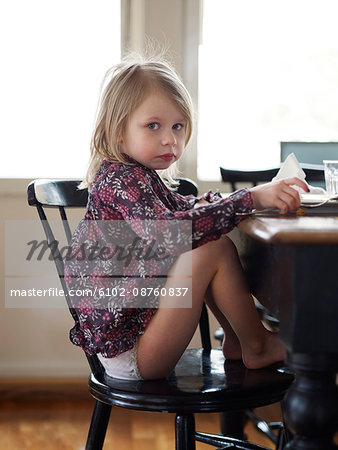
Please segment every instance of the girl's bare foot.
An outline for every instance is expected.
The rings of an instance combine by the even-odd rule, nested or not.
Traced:
[[[257,369],[261,368],[266,367],[274,363],[284,360],[286,356],[285,346],[280,339],[277,333],[266,330],[265,337],[263,344],[255,345],[248,346],[248,348],[243,349],[242,356],[243,361],[246,367],[250,369]]]

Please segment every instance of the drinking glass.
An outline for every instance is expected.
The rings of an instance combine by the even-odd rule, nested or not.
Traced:
[[[338,160],[325,160],[323,161],[324,165],[325,180],[326,186],[326,190],[329,196],[334,196],[338,194]]]

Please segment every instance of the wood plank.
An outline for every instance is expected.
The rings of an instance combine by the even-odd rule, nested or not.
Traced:
[[[69,450],[84,448],[94,401],[88,398],[87,400],[41,400],[35,401],[17,400],[10,400],[2,401],[0,405],[0,449]],[[104,449],[135,450],[172,450],[174,446],[174,414],[149,413],[113,408],[106,438]],[[219,414],[196,414],[196,426],[198,430],[214,433],[219,432]],[[267,443],[250,427],[246,428],[250,438],[260,443]],[[203,450],[206,445],[197,443],[196,450]],[[278,414],[278,405],[274,410],[274,415]]]
[[[87,390],[87,379],[82,378],[72,379],[1,379],[0,384],[1,399],[0,404],[0,449],[69,450],[84,448],[94,405],[94,401]],[[152,413],[122,409],[113,407],[105,442],[104,449],[133,450],[174,450],[174,414]],[[196,429],[210,433],[219,433],[219,415],[215,413],[211,414],[196,414]],[[281,417],[279,404],[257,409],[261,416],[268,420],[278,421]],[[252,425],[248,423],[246,430],[251,440],[272,449],[273,445],[253,429]],[[197,450],[202,450],[206,448],[205,444],[196,443]]]

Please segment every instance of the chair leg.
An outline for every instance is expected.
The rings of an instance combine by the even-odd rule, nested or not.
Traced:
[[[101,450],[104,442],[107,428],[111,411],[111,406],[97,400],[95,403],[95,405],[89,430],[85,450]]]
[[[175,423],[175,450],[195,450],[196,446],[195,445],[195,422],[193,414],[176,414]]]
[[[229,412],[221,412],[220,417],[221,435],[234,438],[245,441],[246,437],[244,433],[244,429],[246,421],[246,415],[245,411],[233,411]]]
[[[276,446],[276,450],[283,450],[286,444],[285,440],[284,431],[283,429],[280,429],[278,433]]]

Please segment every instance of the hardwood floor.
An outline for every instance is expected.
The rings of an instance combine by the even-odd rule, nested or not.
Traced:
[[[87,390],[85,379],[65,382],[58,380],[20,382],[14,386],[13,380],[0,383],[0,450],[77,450],[84,449],[94,402]],[[113,408],[105,442],[104,449],[125,450],[171,450],[175,449],[174,438],[174,414],[149,413]],[[219,432],[219,414],[197,414],[195,427],[199,430],[214,433]],[[260,415],[269,420],[280,420],[280,414],[279,405],[274,405],[259,409]],[[270,442],[255,431],[249,423],[246,429],[250,439],[269,448],[273,448]],[[213,448],[204,444],[197,443],[196,448],[200,450]]]

